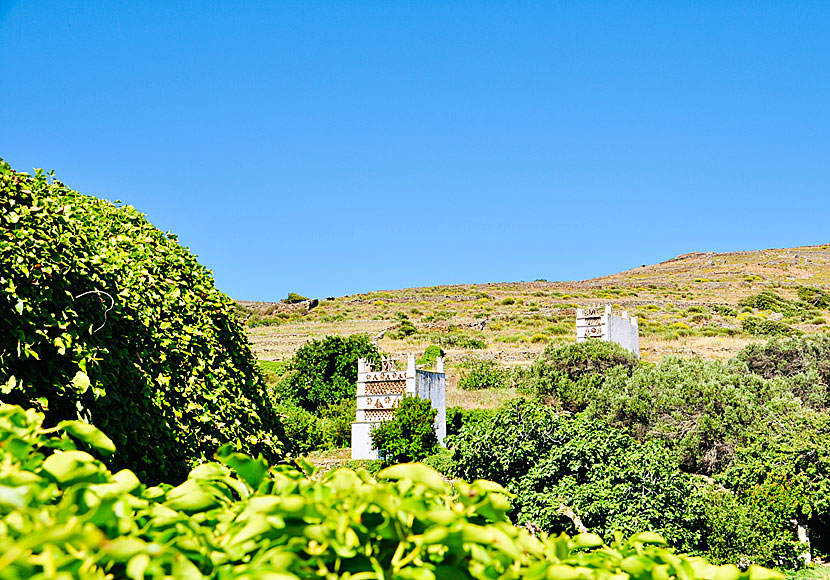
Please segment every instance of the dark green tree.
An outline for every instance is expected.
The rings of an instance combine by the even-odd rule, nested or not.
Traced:
[[[346,337],[328,336],[319,340],[312,340],[298,349],[291,362],[291,371],[278,388],[277,398],[291,401],[309,411],[316,411],[322,407],[339,402],[344,399],[352,399],[356,396],[357,364],[359,358],[366,358],[373,362],[380,362],[380,355],[377,349],[366,334],[357,334]]]

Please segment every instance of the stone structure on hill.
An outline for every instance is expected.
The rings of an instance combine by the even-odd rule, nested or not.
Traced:
[[[604,308],[600,306],[594,307],[577,308],[576,328],[577,336],[577,342],[584,342],[588,340],[600,340],[608,342],[615,342],[639,358],[640,354],[638,321],[637,317],[629,317],[628,311],[623,311],[621,316],[612,314],[612,306],[607,304]]]
[[[388,358],[383,359],[380,365],[375,365],[364,359],[358,360],[357,406],[356,419],[352,424],[352,459],[378,459],[378,450],[372,447],[371,431],[374,426],[392,418],[394,410],[399,404],[405,394],[416,395],[423,399],[428,399],[437,411],[435,423],[436,433],[439,442],[442,446],[446,435],[446,387],[443,357],[436,359],[436,371],[421,370],[416,368],[415,355],[408,355],[406,370],[397,370],[392,360]]]

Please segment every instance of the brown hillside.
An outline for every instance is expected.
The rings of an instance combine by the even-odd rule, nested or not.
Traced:
[[[830,244],[820,246],[723,253],[689,253],[661,262],[594,279],[571,282],[529,282],[470,284],[380,291],[321,300],[317,307],[307,311],[306,306],[263,302],[239,302],[240,312],[249,326],[249,337],[260,360],[287,360],[307,339],[361,332],[376,338],[381,350],[399,355],[423,351],[429,344],[440,343],[447,352],[450,366],[472,356],[494,359],[508,365],[530,363],[551,341],[574,341],[576,305],[610,304],[640,317],[641,350],[644,360],[657,360],[668,354],[727,359],[749,342],[766,338],[749,335],[742,329],[741,319],[750,315],[781,322],[806,333],[826,332],[827,311],[818,312],[805,320],[782,317],[779,313],[746,309],[742,313],[738,301],[768,289],[787,299],[796,301],[798,286],[809,286],[830,291]],[[413,336],[392,338],[401,314],[406,315],[418,330]]]

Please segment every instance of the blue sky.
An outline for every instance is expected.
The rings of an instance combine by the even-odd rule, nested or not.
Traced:
[[[422,285],[508,281],[583,279],[660,261],[689,251],[733,251],[830,242],[830,2],[149,2],[0,2],[0,155],[18,170],[53,169],[61,180],[81,192],[135,205],[159,228],[173,231],[214,273],[218,287],[237,299],[277,300],[292,292],[321,297]]]

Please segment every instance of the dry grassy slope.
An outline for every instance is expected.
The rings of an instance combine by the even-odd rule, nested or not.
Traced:
[[[281,324],[250,328],[249,336],[257,356],[264,360],[287,360],[307,339],[361,332],[374,336],[396,324],[396,314],[405,313],[420,331],[417,336],[395,341],[386,335],[377,342],[383,351],[399,354],[423,351],[430,343],[456,335],[483,340],[488,348],[481,350],[459,345],[445,347],[451,365],[468,356],[488,357],[509,364],[526,364],[535,358],[550,341],[574,340],[576,305],[609,304],[641,317],[641,349],[645,360],[657,360],[669,353],[727,359],[751,340],[736,331],[741,326],[735,317],[723,316],[711,310],[716,303],[735,306],[741,298],[771,288],[785,297],[793,299],[800,284],[825,288],[830,280],[830,244],[821,246],[724,253],[694,253],[596,279],[573,282],[532,282],[458,285],[373,292],[322,300],[319,306],[306,314],[304,307],[265,303],[239,303],[252,322],[258,318],[281,317]],[[796,325],[805,332],[825,332],[824,319]],[[716,332],[736,334],[704,336]]]

